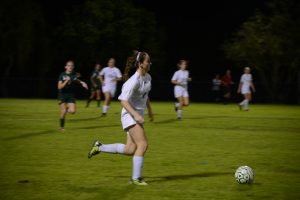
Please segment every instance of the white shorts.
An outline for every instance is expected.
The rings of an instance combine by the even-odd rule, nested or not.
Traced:
[[[103,86],[102,87],[102,92],[104,93],[109,92],[111,96],[112,99],[115,95],[116,91],[116,86],[109,85],[105,85]]]
[[[251,92],[250,88],[246,87],[248,88],[242,88],[241,90],[241,94],[244,94],[242,95],[247,94],[251,94]]]
[[[189,97],[189,94],[186,88],[179,86],[175,86],[174,89],[174,94],[175,98],[182,97]]]
[[[121,121],[123,130],[128,131],[127,129],[132,126],[136,124],[137,124],[137,123],[131,114],[129,113],[123,108],[122,110],[121,117]],[[141,111],[136,111],[142,116],[144,116],[144,113]]]

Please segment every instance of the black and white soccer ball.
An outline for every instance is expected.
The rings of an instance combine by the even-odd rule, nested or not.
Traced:
[[[254,173],[252,169],[248,166],[241,166],[236,170],[235,175],[235,177],[236,181],[240,184],[251,184],[254,180]]]

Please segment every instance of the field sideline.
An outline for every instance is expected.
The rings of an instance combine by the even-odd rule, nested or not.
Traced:
[[[88,161],[87,154],[94,139],[99,139],[105,143],[125,142],[125,134],[121,131],[120,114],[121,105],[117,102],[113,102],[108,116],[104,118],[100,118],[101,111],[93,101],[88,109],[84,107],[85,101],[77,101],[77,113],[72,116],[67,116],[65,132],[58,132],[58,106],[56,100],[20,99],[0,99],[0,200],[28,199],[51,200],[70,200],[103,199],[132,200],[149,199],[161,200],[170,199],[174,200],[193,199],[212,200],[223,199],[255,199],[286,200],[300,199],[300,106],[272,105],[251,105],[249,112],[240,112],[236,104],[224,105],[193,103],[184,111],[184,121],[177,121],[172,103],[162,102],[154,102],[152,106],[155,114],[155,121],[151,123],[146,119],[145,127],[149,141],[149,149],[145,158],[143,176],[150,186],[142,187],[133,186],[128,184],[131,173],[131,157],[107,154],[100,154]],[[234,177],[235,169],[242,165],[249,165],[255,171],[255,179],[253,185],[240,185],[235,182]]]

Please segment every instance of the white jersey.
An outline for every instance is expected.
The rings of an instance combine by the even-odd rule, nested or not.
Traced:
[[[128,101],[131,106],[137,111],[141,114],[143,114],[143,113],[146,108],[146,106],[148,98],[148,93],[150,92],[151,88],[151,77],[148,73],[143,76],[142,76],[137,72],[132,76],[124,83],[122,87],[122,91],[119,97],[117,98],[120,100],[124,100]],[[122,114],[126,113],[127,111],[124,107],[122,110]]]
[[[250,74],[243,74],[241,77],[240,81],[242,84],[241,90],[242,94],[249,93],[250,93],[250,88],[252,81],[252,75]]]
[[[174,86],[177,87],[183,87],[187,89],[189,76],[189,72],[186,70],[179,70],[175,72],[171,80],[174,81],[176,81],[182,84],[180,86],[178,85]]]
[[[101,76],[104,76],[104,85],[109,86],[116,86],[117,82],[115,81],[114,80],[114,79],[119,78],[123,77],[122,76],[121,72],[120,71],[117,67],[106,67],[102,69],[100,73]]]

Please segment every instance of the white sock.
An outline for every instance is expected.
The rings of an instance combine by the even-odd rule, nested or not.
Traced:
[[[105,105],[103,107],[103,113],[107,113],[109,109],[109,106]]]
[[[243,100],[245,101],[244,105],[244,109],[247,110],[248,110],[249,101],[246,99],[247,100]]]
[[[246,99],[242,101],[239,105],[243,106],[245,104],[246,100]]]
[[[133,156],[133,170],[132,179],[142,178],[140,177],[142,177],[142,173],[143,163],[144,157],[140,156]]]
[[[125,149],[125,145],[123,144],[117,143],[115,144],[103,144],[99,147],[99,151],[102,152],[109,153],[113,153],[124,154]]]
[[[182,110],[177,110],[177,114],[178,118],[182,118],[183,113]]]

